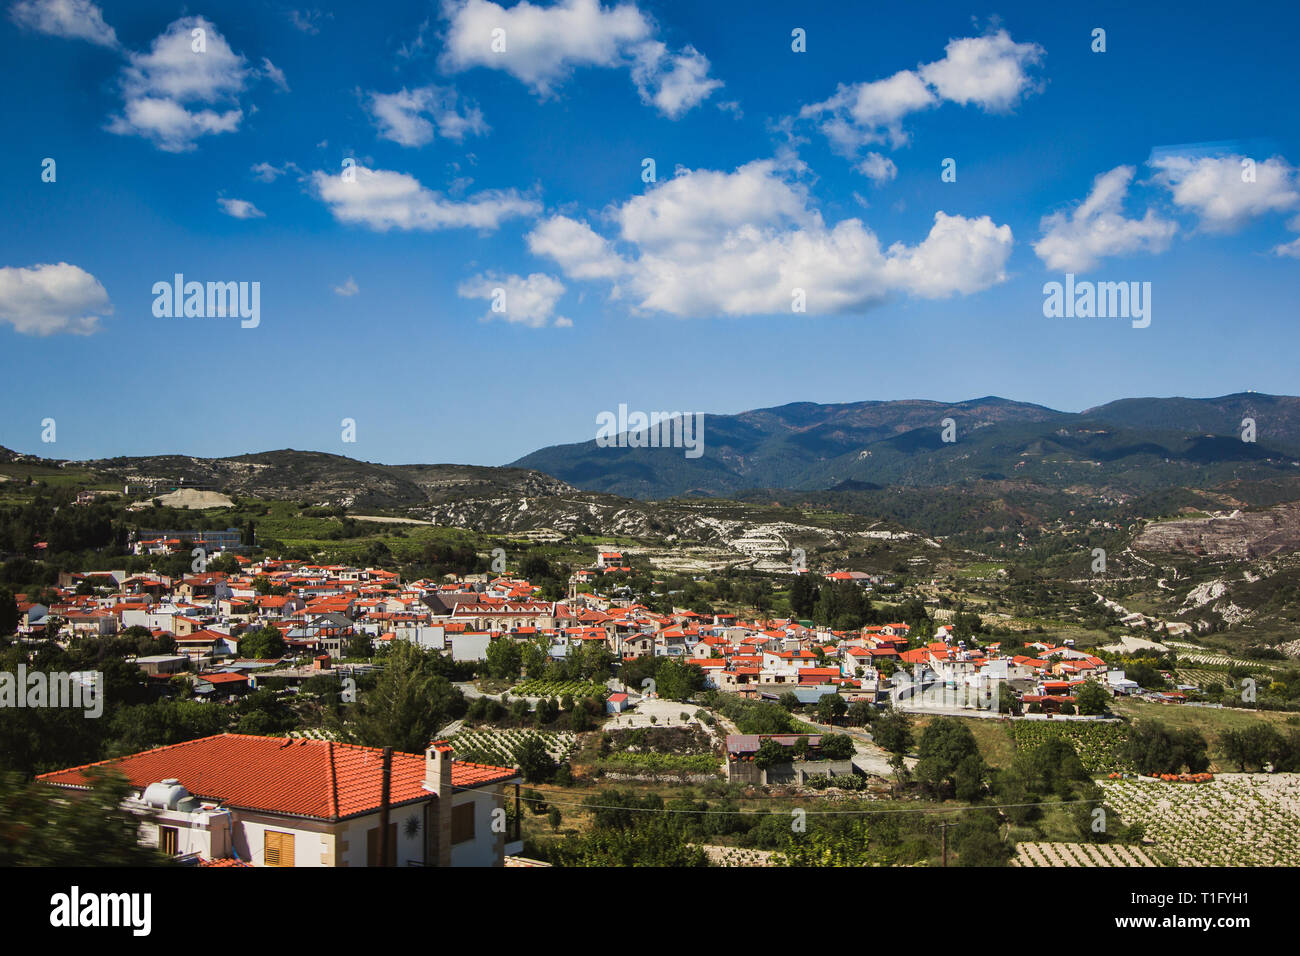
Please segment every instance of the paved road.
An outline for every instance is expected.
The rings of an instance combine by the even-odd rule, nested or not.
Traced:
[[[869,732],[862,728],[854,727],[835,727],[821,724],[800,715],[799,720],[813,727],[821,733],[834,733],[847,734],[853,740],[855,747],[854,763],[870,774],[892,779],[893,769],[890,765],[891,754],[874,743]],[[917,760],[911,757],[904,757],[904,764],[910,769],[915,767]]]

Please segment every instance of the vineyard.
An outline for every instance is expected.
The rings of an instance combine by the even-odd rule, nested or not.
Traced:
[[[1018,750],[1032,749],[1053,737],[1063,737],[1071,742],[1088,772],[1095,773],[1134,769],[1122,753],[1128,737],[1127,725],[1115,722],[1020,720],[1012,723],[1012,734]]]
[[[1107,803],[1128,822],[1143,824],[1147,836],[1180,866],[1292,866],[1300,855],[1300,774],[1225,774],[1208,783],[1188,784],[1126,779],[1101,781]]]
[[[548,697],[561,698],[566,695],[570,695],[576,699],[584,697],[604,697],[608,692],[608,688],[601,684],[593,681],[579,680],[562,681],[541,679],[524,680],[510,689],[510,694],[517,697],[528,697],[537,698]]]
[[[605,731],[603,737],[602,755],[595,763],[596,768],[607,773],[674,775],[721,774],[721,757],[710,734],[698,725],[687,727],[652,727]]]
[[[1016,855],[1008,865],[1018,867],[1154,867],[1160,865],[1150,858],[1141,847],[1121,844],[1094,844],[1031,842],[1019,842],[1016,848]]]
[[[518,762],[515,755],[519,747],[529,738],[540,738],[553,758],[562,763],[576,747],[576,736],[568,732],[546,732],[522,729],[475,729],[459,731],[449,739],[458,760],[502,766],[516,766]]]

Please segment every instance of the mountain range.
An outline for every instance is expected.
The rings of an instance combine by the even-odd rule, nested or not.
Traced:
[[[830,404],[798,403],[728,415],[704,415],[703,455],[688,459],[681,448],[600,447],[595,440],[540,449],[504,467],[460,465],[385,465],[324,453],[288,449],[214,459],[177,455],[100,459],[72,464],[114,481],[154,480],[265,498],[302,498],[368,508],[395,509],[454,506],[459,500],[557,497],[578,491],[637,499],[753,497],[764,490],[811,493],[917,489],[974,484],[1140,494],[1171,488],[1212,488],[1232,482],[1269,483],[1300,477],[1300,398],[1249,392],[1208,399],[1128,398],[1076,413],[991,396],[957,403],[911,400]],[[40,460],[0,448],[0,460]],[[1243,440],[1246,419],[1254,421],[1254,441]]]
[[[825,490],[957,484],[966,481],[1027,481],[1055,487],[1083,486],[1140,492],[1166,487],[1203,487],[1235,479],[1259,479],[1295,473],[1300,455],[1300,398],[1249,392],[1208,399],[1128,398],[1073,414],[992,396],[955,403],[915,400],[828,404],[798,403],[728,415],[704,415],[703,454],[692,460],[675,448],[602,447],[594,440],[540,449],[513,462],[511,466],[544,472],[581,489],[649,499],[682,496],[726,496],[753,489]],[[1249,420],[1254,422],[1253,442],[1244,438]]]

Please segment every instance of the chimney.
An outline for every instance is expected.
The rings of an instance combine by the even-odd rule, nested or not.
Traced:
[[[425,775],[422,788],[435,794],[438,798],[431,808],[432,820],[429,830],[428,860],[432,865],[451,866],[452,830],[452,802],[453,798],[452,777],[452,747],[444,740],[430,742],[425,752]]]
[[[441,798],[451,796],[451,786],[452,746],[443,740],[430,742],[425,752],[425,776],[423,782],[423,788],[436,794]]]

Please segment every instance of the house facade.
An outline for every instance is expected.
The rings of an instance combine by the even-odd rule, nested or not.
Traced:
[[[316,740],[223,734],[155,749],[89,766],[111,768],[125,775],[135,790],[124,806],[141,818],[140,841],[175,857],[237,861],[255,866],[377,866],[382,855],[383,752],[379,749]],[[392,753],[389,777],[387,863],[396,866],[502,866],[507,849],[504,815],[506,785],[518,779],[515,769],[455,761],[450,745],[437,740],[422,755]],[[37,779],[54,786],[78,789],[87,787],[86,766],[44,774]]]

